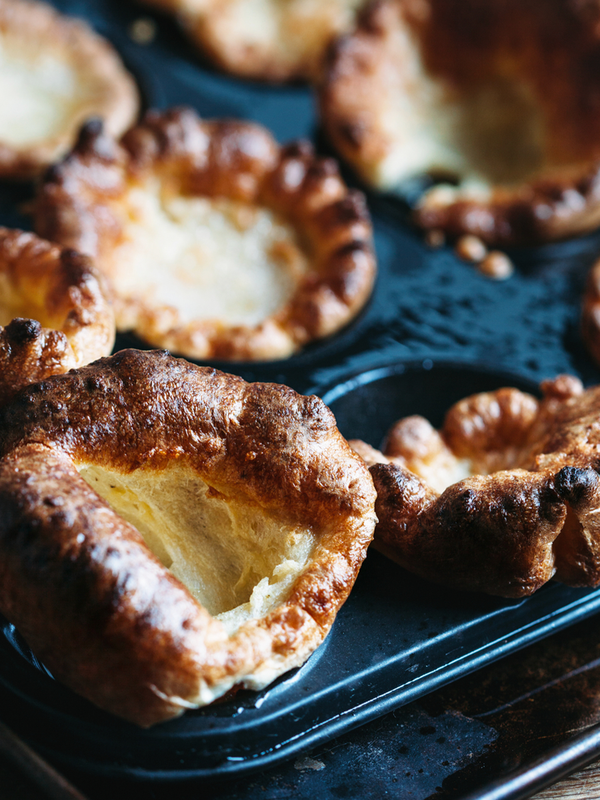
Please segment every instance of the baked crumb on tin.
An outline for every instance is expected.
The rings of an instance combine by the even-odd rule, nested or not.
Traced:
[[[131,330],[148,343],[197,359],[266,360],[288,357],[307,343],[331,335],[355,317],[370,296],[376,270],[370,219],[362,193],[346,188],[334,160],[317,157],[307,142],[281,147],[262,126],[242,121],[203,121],[190,109],[178,109],[165,112],[151,112],[118,142],[96,125],[85,127],[73,152],[46,176],[39,189],[35,207],[35,226],[39,233],[92,256],[112,285],[118,330]]]

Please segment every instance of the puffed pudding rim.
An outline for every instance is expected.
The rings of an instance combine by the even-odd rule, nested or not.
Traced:
[[[457,2],[376,0],[365,9],[354,32],[342,37],[332,49],[320,94],[320,112],[324,129],[340,155],[354,167],[367,184],[385,191],[407,187],[414,178],[429,173],[439,182],[423,192],[413,211],[413,220],[420,228],[443,231],[452,238],[472,233],[488,244],[507,246],[550,241],[588,232],[600,224],[598,189],[600,151],[597,145],[600,117],[595,111],[600,92],[595,65],[600,57],[600,9],[594,4],[583,5],[569,2],[485,3],[465,14]],[[415,123],[402,129],[402,141],[387,115],[395,95],[404,103],[401,116]],[[478,134],[476,120],[488,126]],[[499,124],[508,126],[503,136]]]
[[[333,159],[317,157],[308,141],[279,146],[265,127],[249,122],[230,120],[202,121],[192,109],[179,108],[162,112],[151,111],[118,142],[106,134],[98,122],[83,127],[76,148],[47,174],[39,187],[35,205],[35,228],[40,234],[90,255],[112,283],[118,330],[131,330],[145,342],[197,360],[264,361],[289,357],[309,343],[333,335],[356,317],[371,295],[376,273],[371,224],[363,193],[347,188]],[[297,240],[290,251],[302,261],[302,269],[274,266],[281,272],[288,269],[292,289],[260,322],[234,322],[217,318],[186,320],[177,308],[146,297],[138,286],[123,292],[115,288],[125,267],[118,263],[118,249],[128,231],[127,205],[134,191],[144,193],[153,180],[158,187],[156,191],[184,201],[207,200],[211,209],[225,203],[244,210],[269,213],[283,222]]]
[[[0,411],[2,433],[0,469],[0,612],[13,622],[34,652],[55,677],[105,710],[146,726],[211,702],[239,684],[257,690],[300,663],[322,642],[351,589],[373,534],[375,491],[368,471],[336,428],[333,415],[321,401],[275,384],[248,384],[240,378],[174,358],[164,352],[127,350],[27,388]],[[217,568],[201,574],[188,556],[196,541],[196,557]],[[189,590],[173,573],[192,570]],[[171,538],[189,527],[178,552]]]
[[[240,77],[275,83],[298,81],[316,81],[320,78],[327,49],[337,36],[352,29],[357,9],[369,0],[327,0],[313,5],[312,14],[302,13],[302,1],[283,4],[267,3],[266,13],[270,15],[271,26],[261,26],[261,31],[272,29],[271,37],[256,37],[245,22],[244,6],[248,5],[247,0],[214,0],[204,3],[202,8],[188,0],[142,0],[148,5],[174,14],[184,32],[198,48],[202,56],[224,71]]]
[[[361,440],[350,443],[371,468],[377,492],[376,510],[378,517],[374,546],[406,568],[431,581],[454,588],[509,597],[529,596],[551,578],[577,588],[600,585],[600,524],[597,520],[600,506],[600,424],[598,420],[600,386],[585,390],[578,378],[564,375],[542,383],[542,400],[512,387],[476,394],[454,404],[447,413],[442,427],[437,431],[421,416],[408,416],[390,428],[382,453]]]
[[[0,304],[0,321],[5,324],[0,329],[0,404],[5,402],[23,386],[75,368],[110,354],[115,340],[114,314],[103,279],[87,257],[42,239],[33,233],[0,227],[0,284],[2,288],[2,300]]]
[[[78,104],[70,110],[70,115],[63,130],[38,141],[19,145],[0,141],[0,176],[15,179],[30,179],[38,176],[43,170],[66,152],[74,143],[80,126],[91,117],[103,117],[107,130],[118,136],[135,121],[139,112],[140,100],[136,83],[125,67],[113,46],[82,20],[61,14],[52,6],[38,0],[0,0],[0,31],[4,37],[14,36],[16,40],[24,39],[23,46],[19,48],[19,60],[23,60],[23,56],[35,41],[37,46],[35,57],[54,56],[59,64],[72,66],[82,85],[94,86],[94,92],[81,98]]]

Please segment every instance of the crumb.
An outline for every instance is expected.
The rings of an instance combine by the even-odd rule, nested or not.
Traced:
[[[463,260],[474,262],[479,262],[483,261],[488,253],[487,248],[483,241],[476,236],[472,235],[464,235],[457,240],[455,247],[455,252]]]
[[[443,231],[439,229],[431,229],[426,232],[425,237],[425,242],[429,247],[437,248],[443,246],[445,242],[445,236]]]
[[[150,44],[154,39],[156,35],[156,24],[151,18],[142,17],[134,21],[129,28],[129,36],[136,44],[145,45]]]
[[[502,280],[506,279],[512,275],[514,271],[514,265],[507,255],[499,251],[491,251],[486,256],[478,265],[479,271],[489,277],[498,280]]]
[[[302,759],[297,759],[294,764],[295,769],[301,771],[312,770],[319,771],[325,768],[325,764],[321,761],[313,759],[309,757],[306,757]]]

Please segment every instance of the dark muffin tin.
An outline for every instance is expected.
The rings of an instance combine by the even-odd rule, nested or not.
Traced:
[[[54,682],[7,622],[0,640],[0,695],[3,719],[55,764],[89,777],[169,784],[196,778],[215,780],[248,774],[320,745],[545,636],[593,614],[600,608],[600,591],[574,590],[552,583],[527,600],[514,602],[440,589],[406,573],[377,553],[371,553],[325,644],[303,666],[260,693],[240,692],[217,704],[146,731],[106,715]],[[580,376],[587,384],[598,381],[598,370],[586,353],[579,334],[579,309],[584,278],[600,246],[600,235],[595,234],[562,243],[510,252],[517,269],[509,280],[494,282],[457,258],[450,248],[429,249],[409,223],[407,199],[366,193],[374,223],[379,272],[373,296],[359,317],[336,337],[313,345],[289,360],[270,363],[220,363],[215,365],[250,380],[281,381],[302,392],[318,393],[332,407],[342,434],[378,445],[390,423],[405,414],[420,413],[438,425],[450,404],[471,393],[511,385],[534,391],[539,381],[566,371]],[[313,95],[308,87],[274,87],[241,81],[210,70],[171,19],[127,0],[55,0],[59,10],[83,17],[114,43],[138,81],[147,108],[189,104],[205,117],[241,117],[264,123],[282,143],[305,136],[324,154],[330,154],[319,130]],[[24,209],[33,192],[32,186],[6,185],[0,189],[0,224],[30,228]],[[131,24],[142,16],[157,21],[157,37],[147,45],[136,44],[130,36]],[[116,347],[145,346],[132,337],[120,335]],[[349,172],[348,183],[360,185]]]

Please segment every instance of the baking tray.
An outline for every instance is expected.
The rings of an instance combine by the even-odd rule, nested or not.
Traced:
[[[3,626],[1,687],[4,695],[2,705],[4,720],[49,759],[70,769],[110,778],[161,781],[236,777],[271,765],[312,748],[510,652],[600,609],[600,593],[571,590],[556,585],[545,587],[529,600],[510,603],[455,593],[424,584],[375,553],[369,556],[352,595],[340,613],[327,642],[300,668],[261,693],[241,692],[223,703],[186,714],[183,718],[142,731],[96,710],[51,679],[30,660],[28,650],[9,623]]]
[[[90,776],[170,783],[198,778],[215,780],[245,775],[306,751],[600,610],[600,591],[573,590],[553,583],[523,602],[506,601],[440,589],[406,573],[376,553],[371,553],[325,644],[304,665],[261,693],[240,692],[220,703],[144,732],[106,715],[53,681],[7,622],[0,638],[0,694],[4,719],[51,761]],[[339,334],[286,361],[256,364],[238,363],[214,364],[249,379],[283,382],[302,392],[318,393],[331,405],[343,433],[378,445],[388,425],[403,414],[422,413],[438,425],[449,404],[470,393],[508,385],[534,389],[539,380],[570,371],[589,383],[598,381],[598,371],[585,352],[579,334],[579,307],[584,277],[600,247],[600,236],[595,234],[550,246],[510,251],[517,270],[509,280],[495,283],[455,257],[450,248],[429,249],[408,222],[408,198],[366,193],[374,224],[379,273],[372,299],[357,319]],[[307,87],[274,87],[240,81],[211,71],[170,19],[127,0],[55,0],[59,10],[83,17],[114,43],[138,81],[147,108],[189,104],[205,117],[242,117],[266,124],[282,143],[300,137],[311,138],[321,152],[329,154],[318,127],[313,94]],[[33,191],[31,186],[6,185],[0,189],[0,223],[30,228],[25,209]],[[147,45],[136,44],[129,34],[133,21],[146,16],[157,22],[157,37]],[[132,337],[120,336],[116,347],[143,346]],[[348,172],[348,182],[360,185]]]

